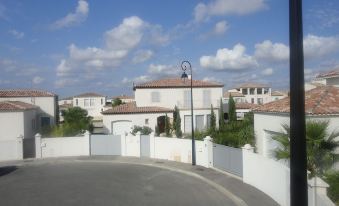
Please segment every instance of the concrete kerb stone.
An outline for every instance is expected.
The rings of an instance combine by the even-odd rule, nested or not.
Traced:
[[[74,161],[81,162],[97,162],[102,163],[123,164],[140,165],[145,166],[154,167],[167,170],[174,172],[175,172],[190,176],[200,180],[208,184],[229,198],[234,203],[238,206],[249,206],[243,200],[222,186],[202,176],[195,173],[175,168],[162,165],[158,165],[153,163],[146,163],[134,162],[120,161],[114,160],[116,161],[102,160],[80,160],[78,159]]]

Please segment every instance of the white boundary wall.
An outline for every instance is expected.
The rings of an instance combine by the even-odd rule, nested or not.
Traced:
[[[23,141],[21,137],[19,137],[13,140],[1,140],[0,143],[0,161],[17,160],[22,160],[23,158]]]

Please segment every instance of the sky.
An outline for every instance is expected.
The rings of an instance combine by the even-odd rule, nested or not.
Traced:
[[[288,0],[274,0],[161,0],[99,0],[29,0],[0,0],[0,88],[31,88],[47,90],[55,93],[62,97],[75,95],[84,92],[95,92],[111,96],[125,94],[131,95],[133,83],[140,83],[156,79],[181,76],[181,61],[188,60],[192,63],[193,79],[222,82],[227,90],[246,82],[256,82],[270,84],[274,90],[287,90],[289,83],[289,55]],[[339,67],[339,1],[335,0],[320,1],[309,0],[303,2],[304,47],[305,65],[305,78],[308,82],[318,73]]]

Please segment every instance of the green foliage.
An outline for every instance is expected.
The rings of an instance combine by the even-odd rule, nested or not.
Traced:
[[[166,113],[165,120],[165,132],[167,137],[170,137],[171,135],[170,131],[171,127],[169,118]]]
[[[213,132],[217,131],[216,130],[216,117],[214,112],[213,105],[211,105],[211,109],[210,122],[210,126],[209,130]]]
[[[229,121],[232,122],[236,121],[237,120],[236,113],[236,109],[235,102],[232,96],[230,94],[229,98],[228,107],[228,111]]]
[[[329,189],[328,187],[327,193],[328,197],[337,205],[339,205],[339,172],[337,171],[333,172],[332,172],[325,174],[325,176],[324,180],[329,184]]]
[[[220,99],[220,103],[219,114],[219,128],[223,128],[225,124],[224,118],[224,114],[223,107],[222,99]]]
[[[142,136],[143,135],[148,135],[152,133],[153,131],[150,127],[144,126],[143,127],[134,125],[133,129],[131,133],[134,135],[136,135],[137,132],[140,132]]]
[[[339,146],[339,141],[334,139],[339,136],[339,132],[333,132],[329,134],[327,131],[329,123],[328,121],[308,121],[306,124],[306,136],[307,158],[307,169],[311,172],[310,177],[314,177],[316,175],[322,177],[325,172],[337,161],[337,156],[334,152]],[[283,125],[284,133],[271,137],[278,142],[282,146],[279,148],[275,151],[275,157],[278,159],[290,159],[290,127],[287,125]]]
[[[173,117],[173,125],[175,132],[176,137],[182,137],[181,125],[181,121],[180,112],[178,108],[177,107],[176,105],[174,110]]]
[[[84,133],[85,129],[91,132],[93,131],[93,126],[91,122],[93,117],[87,116],[87,111],[82,109],[79,107],[72,107],[74,108],[70,108],[64,112],[64,123],[61,125],[52,127],[51,129],[45,129],[45,131],[42,131],[43,136],[60,137],[75,136]]]
[[[122,100],[119,98],[115,98],[112,102],[112,107],[113,107],[123,104]]]

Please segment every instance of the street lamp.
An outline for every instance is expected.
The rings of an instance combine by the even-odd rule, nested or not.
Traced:
[[[192,165],[196,165],[196,161],[195,146],[194,128],[193,119],[193,84],[192,69],[191,65],[189,61],[182,61],[181,66],[182,71],[183,69],[183,75],[182,73],[181,78],[185,81],[188,77],[186,70],[189,69],[190,71],[190,77],[191,99],[191,117],[192,139]]]

